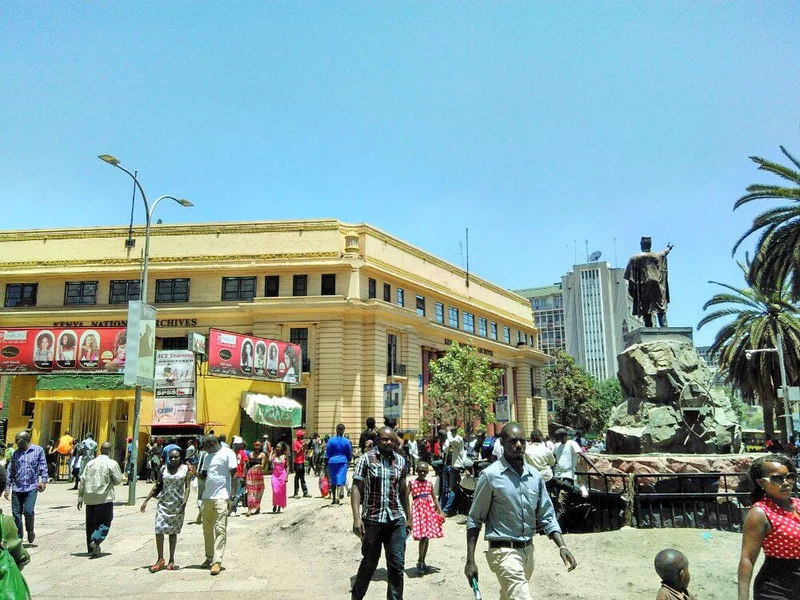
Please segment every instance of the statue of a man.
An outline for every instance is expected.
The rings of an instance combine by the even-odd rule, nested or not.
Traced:
[[[633,315],[642,316],[646,327],[653,327],[653,313],[657,314],[660,327],[667,327],[666,311],[669,300],[669,293],[667,263],[667,257],[673,246],[669,243],[663,252],[651,252],[651,237],[641,237],[641,253],[634,255],[628,262],[624,277],[628,282],[628,291],[633,300]]]

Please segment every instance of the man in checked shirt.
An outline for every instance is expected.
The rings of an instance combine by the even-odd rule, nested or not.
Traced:
[[[388,581],[387,600],[399,600],[403,599],[405,543],[412,526],[405,481],[407,473],[406,460],[395,451],[396,435],[390,427],[383,426],[377,430],[377,446],[359,458],[354,470],[351,503],[353,515],[353,533],[362,540],[362,559],[352,590],[352,600],[363,600],[380,558],[382,545],[386,547],[387,577]]]
[[[32,444],[30,432],[22,431],[15,436],[17,448],[13,453],[8,465],[8,476],[4,495],[7,500],[13,493],[12,502],[12,514],[17,526],[19,536],[22,540],[22,516],[24,516],[28,542],[33,543],[35,538],[34,527],[34,508],[38,493],[44,491],[48,480],[48,473],[44,450],[39,446]]]

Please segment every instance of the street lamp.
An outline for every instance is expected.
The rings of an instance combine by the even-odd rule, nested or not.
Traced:
[[[776,352],[778,356],[783,398],[784,417],[786,426],[787,438],[794,434],[792,416],[790,407],[787,378],[784,359],[783,344],[783,337],[781,331],[777,330],[777,348],[772,348],[745,350],[745,359],[750,360],[754,354],[766,352]]]
[[[146,220],[145,243],[143,258],[142,280],[140,287],[140,297],[143,302],[147,302],[148,269],[149,261],[149,247],[152,216],[157,205],[164,199],[171,199],[183,207],[190,207],[194,206],[189,200],[176,198],[170,195],[163,195],[158,197],[150,207],[145,193],[135,174],[122,167],[119,160],[114,156],[102,153],[98,158],[128,174],[132,178],[142,197],[145,208]],[[128,505],[134,505],[136,501],[136,483],[138,479],[138,440],[140,424],[141,402],[142,387],[138,383],[135,387],[135,399],[131,459],[131,479],[129,483]]]

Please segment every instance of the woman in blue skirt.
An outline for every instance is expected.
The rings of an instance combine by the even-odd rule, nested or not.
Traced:
[[[349,463],[352,458],[352,446],[350,440],[344,437],[345,425],[341,423],[336,426],[336,435],[330,438],[327,444],[325,461],[329,476],[332,493],[332,504],[340,504],[339,493],[338,488],[346,485],[347,470]]]

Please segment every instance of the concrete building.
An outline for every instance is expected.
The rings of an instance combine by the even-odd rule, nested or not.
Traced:
[[[538,347],[528,300],[471,274],[467,285],[465,271],[368,225],[350,225],[331,220],[154,226],[150,240],[149,302],[158,308],[157,347],[185,349],[189,332],[207,333],[211,327],[296,343],[303,349],[302,378],[290,391],[278,383],[206,376],[203,365],[198,365],[197,433],[214,427],[216,432],[243,433],[248,439],[262,433],[240,409],[241,393],[290,394],[303,405],[305,429],[330,434],[340,421],[356,436],[367,416],[383,416],[383,386],[389,382],[403,383],[401,428],[415,430],[419,426],[428,385],[428,365],[454,341],[470,342],[504,372],[498,395],[507,395],[513,416],[528,430],[546,425],[545,402],[535,391],[536,370],[549,359]],[[135,246],[126,245],[128,227],[101,227],[86,229],[55,229],[0,232],[0,290],[4,295],[0,327],[125,326],[128,300],[138,298],[144,230],[134,228]],[[115,375],[5,375],[0,378],[0,393],[8,421],[8,435],[32,426],[37,444],[70,429],[77,438],[92,428],[101,442],[109,438],[119,446],[132,431],[133,392]],[[149,425],[153,400],[145,394],[141,423]],[[158,430],[145,428],[138,433],[142,441]]]
[[[562,286],[560,282],[553,285],[514,291],[515,293],[530,300],[534,323],[538,331],[537,337],[539,350],[553,357],[557,352],[566,350],[565,320]]]
[[[632,302],[627,291],[627,284],[623,277],[625,269],[614,269],[606,262],[591,262],[574,266],[573,270],[562,276],[562,286],[565,316],[566,350],[589,373],[599,380],[615,377],[617,370],[616,356],[625,348],[623,337],[626,333],[643,325],[642,319],[632,315]]]

